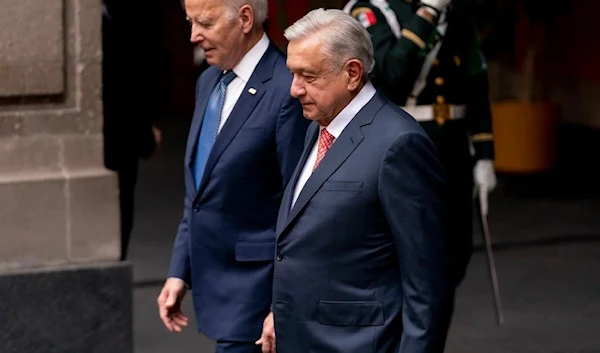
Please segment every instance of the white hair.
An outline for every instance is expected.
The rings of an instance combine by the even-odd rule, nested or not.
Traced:
[[[229,9],[232,13],[237,11],[244,5],[248,5],[253,9],[255,27],[259,27],[263,25],[264,22],[266,22],[268,11],[268,0],[225,0],[224,3]]]
[[[362,80],[366,82],[372,75],[375,63],[373,46],[369,32],[355,19],[341,10],[335,9],[326,9],[321,8],[313,10],[297,21],[291,26],[285,30],[284,35],[288,41],[298,40],[313,34],[321,30],[328,30],[327,34],[323,36],[324,40],[324,52],[328,59],[334,63],[339,63],[341,66],[351,59],[357,59],[361,61],[364,67]]]

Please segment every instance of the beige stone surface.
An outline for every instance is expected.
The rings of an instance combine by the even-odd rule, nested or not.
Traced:
[[[118,260],[120,251],[119,224],[114,220],[119,218],[118,208],[114,207],[116,199],[118,201],[117,183],[113,175],[102,172],[95,175],[77,176],[68,182],[69,188],[68,201],[71,206],[69,218],[70,219],[69,260],[76,261]]]
[[[0,140],[0,155],[3,156],[0,160],[0,181],[9,182],[14,182],[18,179],[17,175],[31,174],[31,175],[47,173],[59,173],[61,170],[61,163],[62,145],[57,137],[49,135],[40,135],[42,136],[29,137],[25,138],[17,137],[5,138]]]
[[[0,21],[2,28],[0,32],[0,84],[0,97],[59,94],[64,91],[64,55],[63,0],[0,0]]]
[[[0,180],[0,272],[4,269],[26,268],[77,262],[91,262],[117,260],[120,250],[117,199],[118,201],[117,182],[113,174],[101,168],[87,168],[65,175],[61,173],[45,173],[16,175],[18,181]]]
[[[98,134],[92,135],[75,135],[67,136],[62,139],[62,143],[64,147],[64,165],[66,169],[72,173],[77,173],[78,171],[98,168],[98,167],[103,165],[103,140],[102,136]]]
[[[8,101],[3,101],[0,93],[0,138],[16,133],[22,136],[40,134],[100,134],[102,130],[101,73],[101,2],[84,0],[60,0],[64,6],[59,18],[64,27],[64,32],[61,38],[62,51],[66,54],[60,72],[64,88],[61,96],[45,95],[41,94],[33,98],[24,94],[13,97]],[[37,0],[29,0],[22,2],[15,0],[0,0],[0,5],[3,9],[0,15],[5,17],[5,9],[28,6],[24,3],[38,3]],[[36,84],[42,85],[51,78],[38,75],[32,77]],[[9,35],[0,33],[0,67],[3,62],[2,37]],[[3,84],[0,73],[0,86]],[[46,2],[39,1],[46,7]],[[21,33],[22,38],[27,36]]]
[[[77,0],[0,0],[0,93],[0,271],[79,263],[114,261],[120,256],[120,234],[117,182],[115,174],[106,170],[103,165],[101,81],[101,1]]]
[[[66,235],[67,233],[65,189],[67,181],[57,175],[56,177],[43,180],[0,182],[0,246],[0,272],[3,268],[26,267],[36,267],[51,263],[58,263],[66,261],[67,257]]]
[[[22,120],[19,116],[6,116],[4,117],[0,116],[0,138],[11,137],[15,137],[21,134]]]

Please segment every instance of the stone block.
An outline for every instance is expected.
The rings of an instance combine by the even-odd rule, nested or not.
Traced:
[[[0,16],[0,22],[2,26],[0,33],[0,73],[0,97],[63,94],[65,77],[64,73],[65,59],[64,37],[63,0],[20,0],[18,1],[2,1]]]
[[[15,136],[20,135],[21,131],[22,123],[22,119],[18,116],[4,116],[0,115],[0,139],[4,137]]]
[[[103,165],[103,136],[99,134],[95,134],[93,135],[77,135],[65,136],[62,140],[64,144],[64,166],[70,170],[77,170],[87,168],[97,168]]]
[[[81,175],[68,181],[70,213],[70,246],[69,257],[71,261],[95,261],[118,260],[120,256],[120,223],[118,201],[117,180],[115,174],[99,168],[96,173],[88,175]]]
[[[120,253],[120,224],[116,175],[101,167],[65,170],[56,173],[46,172],[16,173],[0,175],[0,231],[0,269],[33,268],[50,264],[62,264],[70,262],[88,262],[118,260]]]
[[[22,132],[24,136],[40,134],[53,134],[60,135],[77,134],[83,132],[84,130],[85,119],[81,111],[67,110],[58,110],[47,110],[40,114],[35,114],[25,115],[23,118],[23,123]]]
[[[41,174],[50,172],[55,173],[60,173],[62,148],[60,140],[58,136],[44,135],[39,136],[25,137],[4,138],[0,139],[0,173],[0,180],[6,179],[8,175],[14,175],[17,173],[20,175],[29,174],[35,177],[35,174]]]
[[[67,206],[65,197],[66,181],[60,178],[51,178],[43,180],[22,180],[18,182],[12,182],[0,181],[0,272],[3,268],[28,267],[41,266],[48,263],[64,262],[67,257],[67,245],[65,235],[67,231]],[[0,303],[4,301],[0,298]]]
[[[125,262],[108,264],[47,268],[42,270],[0,274],[0,352],[36,353],[49,352],[72,353],[90,352],[99,353],[129,353],[133,352],[132,331],[132,275],[131,266]]]

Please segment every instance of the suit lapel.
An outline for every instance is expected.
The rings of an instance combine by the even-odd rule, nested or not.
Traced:
[[[199,198],[207,184],[213,170],[216,164],[225,150],[230,144],[240,129],[252,113],[266,92],[265,82],[271,79],[273,74],[273,68],[279,52],[277,48],[271,43],[269,47],[259,62],[241,94],[227,120],[223,126],[216,139],[207,161],[201,182],[199,186],[196,198]],[[248,92],[252,87],[254,94]]]
[[[292,208],[287,219],[286,228],[306,205],[322,185],[343,163],[361,142],[364,138],[355,119],[353,119],[346,127],[342,133],[334,143],[317,168],[312,174],[304,186],[296,202]]]
[[[300,175],[318,137],[319,129],[317,123],[312,123],[307,133],[307,139],[305,139],[304,151],[288,184],[284,192],[277,223],[276,234],[287,224],[291,204],[297,183]]]
[[[220,70],[215,69],[207,79],[206,87],[211,89],[203,91],[201,95],[197,95],[197,101],[195,105],[194,114],[191,126],[187,145],[188,147],[186,153],[186,165],[191,168],[196,152],[200,129],[201,128],[208,100],[212,92],[218,81]]]
[[[201,182],[199,188],[200,193],[206,185],[215,166],[222,154],[232,141],[239,130],[249,117],[266,91],[261,81],[253,75],[241,95],[218,135],[208,158]],[[250,86],[254,88],[258,91],[255,95],[251,95],[247,90]]]
[[[322,160],[317,168],[306,182],[296,202],[286,218],[284,225],[278,228],[277,236],[279,237],[290,225],[300,213],[326,180],[340,167],[353,152],[363,140],[364,136],[361,131],[361,127],[367,125],[371,124],[376,113],[387,101],[381,94],[377,93],[357,114],[346,127]],[[287,193],[290,200],[297,181],[298,175],[295,175],[295,182],[288,188]],[[309,144],[305,149],[303,156],[304,166],[306,159],[312,148],[312,144]],[[299,174],[298,169],[295,174]]]

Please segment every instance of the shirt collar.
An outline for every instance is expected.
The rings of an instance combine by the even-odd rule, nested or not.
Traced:
[[[270,42],[265,32],[262,37],[254,46],[251,50],[247,52],[239,63],[234,67],[232,71],[236,74],[237,77],[241,78],[244,82],[248,82],[256,67],[263,56],[267,50]]]
[[[355,97],[350,102],[330,123],[326,128],[329,133],[337,139],[341,134],[345,128],[358,112],[372,99],[376,92],[376,90],[369,80],[363,87]]]

